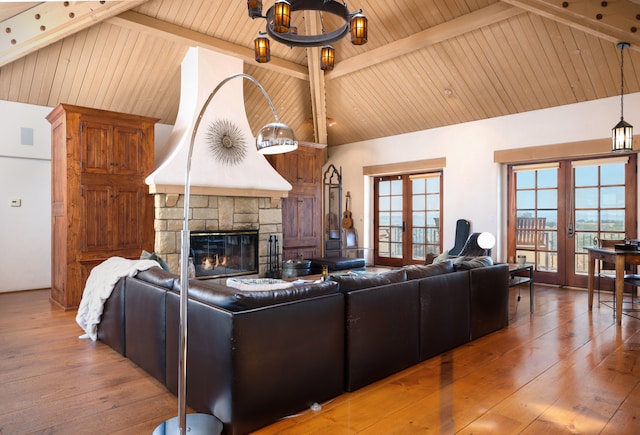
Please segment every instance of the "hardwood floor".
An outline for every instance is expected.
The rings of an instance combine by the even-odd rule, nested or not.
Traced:
[[[512,289],[509,327],[422,363],[381,381],[323,404],[321,411],[305,411],[260,430],[255,434],[394,434],[423,433],[500,434],[579,433],[625,434],[637,433],[640,416],[640,320],[625,316],[620,327],[615,325],[611,309],[603,306],[588,313],[586,292],[536,285],[535,314],[529,315],[528,289],[521,287],[522,300],[516,305],[517,288]],[[74,322],[75,312],[63,312],[49,303],[47,290],[0,294],[0,434],[149,434],[161,422],[176,415],[177,401],[161,384],[104,344],[77,339],[81,331]]]

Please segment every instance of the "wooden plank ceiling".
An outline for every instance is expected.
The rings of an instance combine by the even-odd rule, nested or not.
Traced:
[[[119,2],[0,3],[0,99],[52,107],[60,102],[156,117],[163,123],[173,124],[179,106],[180,64],[189,45],[199,45],[243,58],[246,72],[256,77],[270,93],[282,120],[294,128],[300,140],[337,145],[464,122],[620,95],[620,52],[615,48],[618,41],[630,41],[632,49],[625,53],[625,93],[640,92],[640,10],[640,0],[597,1],[505,0],[348,0],[350,11],[362,9],[369,21],[369,41],[363,46],[353,46],[347,37],[336,43],[336,68],[328,73],[318,72],[318,49],[291,48],[271,41],[272,62],[258,65],[253,59],[253,41],[266,22],[248,18],[245,0],[132,0]],[[249,120],[255,131],[272,117],[259,91],[248,83],[244,91]],[[318,25],[318,18],[308,13],[305,21],[294,15],[293,20],[299,29]],[[325,16],[324,23],[328,29],[336,22]],[[617,120],[618,113],[610,115],[612,126]],[[264,10],[274,2],[266,0]]]

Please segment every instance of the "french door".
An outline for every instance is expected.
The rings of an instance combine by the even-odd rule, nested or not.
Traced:
[[[531,165],[513,165],[509,170],[508,260],[513,261],[519,255],[526,256],[527,262],[534,263],[537,282],[580,287],[587,287],[587,252],[585,248],[604,239],[636,239],[637,217],[637,178],[636,174],[637,156],[633,154],[597,159],[571,160]]]
[[[374,184],[375,199],[374,204],[375,264],[393,266],[409,264],[423,264],[428,254],[438,255],[442,251],[441,238],[442,198],[442,179],[441,172],[375,177]]]

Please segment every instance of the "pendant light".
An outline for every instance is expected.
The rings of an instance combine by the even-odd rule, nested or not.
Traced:
[[[629,48],[630,44],[626,42],[619,42],[617,45],[621,52],[621,96],[620,100],[621,114],[620,121],[612,130],[612,152],[625,152],[632,151],[633,131],[633,127],[624,120],[623,116],[624,76],[624,49]]]

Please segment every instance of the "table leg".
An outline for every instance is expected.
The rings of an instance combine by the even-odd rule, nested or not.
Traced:
[[[534,313],[534,294],[533,271],[533,267],[532,265],[529,269],[529,280],[530,300],[530,313]]]
[[[591,251],[589,251],[588,256],[588,284],[587,289],[588,287],[588,307],[589,311],[592,311],[593,304],[594,288],[595,259],[595,254]]]
[[[625,257],[624,255],[616,255],[616,280],[615,284],[616,302],[616,321],[618,325],[621,325],[622,315],[623,298],[624,286],[624,279]]]

